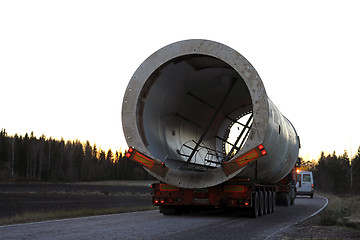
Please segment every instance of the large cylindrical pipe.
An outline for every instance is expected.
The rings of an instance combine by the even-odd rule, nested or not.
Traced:
[[[191,188],[200,188],[216,185],[236,176],[247,177],[262,183],[273,183],[283,178],[291,171],[298,157],[299,141],[295,129],[270,100],[267,95],[263,83],[255,69],[240,53],[225,45],[213,41],[196,39],[177,42],[162,48],[150,56],[141,64],[132,77],[127,87],[123,101],[122,112],[123,129],[127,143],[149,157],[164,163],[169,168],[162,177],[152,171],[148,171],[160,180],[176,186]],[[224,164],[242,156],[259,145],[263,145],[267,151],[267,155],[248,162],[242,166],[234,168],[234,171],[224,171]]]

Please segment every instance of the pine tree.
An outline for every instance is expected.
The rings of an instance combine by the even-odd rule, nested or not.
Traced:
[[[349,160],[346,150],[344,154],[338,157],[335,152],[331,155],[325,156],[322,151],[320,158],[316,167],[315,176],[315,186],[321,191],[329,193],[338,194],[349,192],[350,188],[350,167]]]
[[[5,178],[5,179],[9,177],[10,173],[11,166],[9,146],[9,140],[5,129],[1,129],[0,134],[0,178]]]
[[[360,191],[360,155],[360,145],[356,154],[351,163],[352,171],[352,180],[353,192],[358,193],[359,195]]]
[[[90,180],[91,176],[91,172],[92,156],[92,148],[89,142],[90,141],[87,141],[84,148],[84,158],[82,166],[82,172],[81,177],[82,175],[82,181],[86,181]]]

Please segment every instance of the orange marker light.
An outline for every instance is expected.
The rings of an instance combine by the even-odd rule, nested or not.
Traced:
[[[133,148],[129,148],[128,152],[131,153],[133,152]]]
[[[131,155],[128,151],[125,155],[125,157],[130,158]]]

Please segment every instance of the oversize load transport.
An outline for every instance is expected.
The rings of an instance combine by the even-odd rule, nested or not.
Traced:
[[[298,136],[293,126],[280,112],[267,96],[263,83],[253,66],[238,52],[223,44],[207,40],[194,39],[177,42],[164,47],[147,58],[138,68],[129,82],[123,101],[122,118],[124,134],[130,148],[126,156],[140,164],[152,175],[160,180],[160,184],[153,184],[154,193],[153,198],[154,204],[161,206],[161,211],[166,214],[200,206],[226,207],[247,207],[253,209],[254,216],[274,210],[275,202],[282,200],[287,204],[294,203],[296,176],[293,171],[298,155],[300,145]]]

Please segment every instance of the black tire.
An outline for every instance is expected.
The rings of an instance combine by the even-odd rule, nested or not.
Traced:
[[[289,195],[290,199],[290,205],[294,205],[295,200],[296,196],[296,193],[295,188],[291,188],[290,191]]]
[[[273,212],[272,209],[272,204],[273,200],[272,191],[268,191],[268,206],[269,204],[268,209],[268,214],[269,214]]]
[[[275,191],[271,191],[272,193],[273,200],[272,205],[273,203],[272,208],[272,212],[275,212],[276,206],[276,192]]]
[[[251,215],[253,218],[257,218],[259,213],[259,197],[257,192],[253,192],[252,195],[252,202],[253,200],[252,205],[253,207],[251,209]]]
[[[284,195],[284,205],[286,206],[290,206],[290,202],[291,202],[289,193],[283,193]]]
[[[262,191],[260,191],[258,192],[259,198],[259,208],[258,215],[260,216],[264,215],[264,204],[265,206],[264,201],[264,195]]]
[[[313,198],[313,194],[309,196],[311,197],[309,198]]]
[[[264,215],[268,214],[269,207],[269,203],[268,192],[266,191],[264,191]]]

